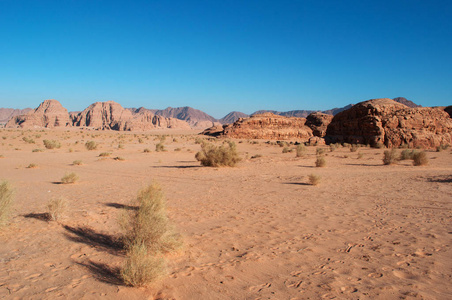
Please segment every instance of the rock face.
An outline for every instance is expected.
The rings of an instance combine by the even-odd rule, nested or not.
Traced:
[[[0,108],[0,124],[4,124],[8,122],[13,117],[26,114],[32,110],[31,108],[21,109],[4,108]]]
[[[306,126],[307,126],[312,129],[313,133],[313,135],[319,137],[323,137],[326,135],[327,127],[331,122],[334,116],[319,112],[315,112],[307,116],[306,121]]]
[[[357,143],[375,145],[378,143],[382,143],[389,147],[397,147],[403,144],[407,144],[411,147],[435,147],[441,144],[451,144],[452,128],[452,121],[444,110],[437,108],[410,108],[403,104],[394,101],[390,99],[373,99],[356,104],[351,108],[336,115],[328,126],[325,139],[329,142],[340,142]]]
[[[121,105],[113,101],[109,101],[105,102],[98,102],[94,103],[74,117],[74,126],[93,127],[97,129],[101,129],[124,130],[126,122],[132,118],[132,112],[123,108]]]
[[[305,118],[290,117],[290,118],[268,113],[259,115],[255,115],[248,118],[241,118],[232,124],[223,126],[223,130],[220,134],[217,130],[216,135],[220,135],[231,138],[267,139],[277,139],[281,140],[288,139],[301,139],[302,141],[306,141],[313,136],[312,131],[309,127],[305,126],[306,120]]]
[[[44,128],[65,127],[69,127],[73,125],[69,117],[68,111],[56,100],[46,100],[40,104],[38,108],[33,111],[28,112],[27,114],[14,117],[6,124],[6,127],[10,127],[35,128]]]
[[[144,131],[152,129],[162,128],[179,129],[191,129],[190,125],[186,122],[175,118],[166,118],[161,116],[155,115],[151,110],[141,109],[134,113],[132,118],[126,122],[124,126],[124,130],[131,131]]]

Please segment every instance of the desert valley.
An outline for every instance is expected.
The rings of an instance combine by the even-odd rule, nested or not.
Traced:
[[[252,115],[237,114],[226,122],[214,119],[178,118],[176,113],[166,115],[150,109],[126,109],[114,102],[98,102],[79,113],[69,113],[57,100],[46,100],[37,109],[12,114],[0,132],[0,180],[6,180],[14,193],[10,216],[0,231],[0,297],[7,299],[452,299],[452,259],[452,130],[451,107],[430,108],[410,106],[390,99],[375,99],[356,104],[335,112],[309,112],[303,117],[265,111]],[[181,240],[181,247],[161,254],[166,266],[153,282],[136,286],[125,280],[121,271],[129,255],[124,246],[124,230],[121,225],[121,215],[139,209],[132,204],[139,191],[154,182],[159,184],[164,194],[167,216]],[[66,204],[56,217],[48,203],[62,198]],[[226,152],[206,164],[202,159],[220,149]],[[230,154],[235,160],[228,166],[222,166],[222,160],[231,159]]]

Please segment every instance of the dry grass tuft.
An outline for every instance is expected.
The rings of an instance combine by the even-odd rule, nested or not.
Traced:
[[[103,152],[99,154],[99,157],[107,157],[111,155],[113,153],[109,152]]]
[[[390,150],[385,150],[384,153],[383,160],[383,164],[386,165],[394,164],[398,161],[397,154],[396,150],[394,148],[389,151]]]
[[[316,167],[326,167],[326,160],[323,158],[325,157],[319,156],[318,155],[315,163]]]
[[[313,174],[309,174],[311,175],[308,175],[309,182],[310,184],[315,186],[319,184],[321,179],[321,176]]]
[[[201,151],[196,153],[195,158],[202,163],[200,165],[207,166],[215,167],[228,166],[233,167],[242,159],[240,159],[234,142],[228,142],[220,146],[216,146],[212,144],[206,143],[201,144]]]
[[[298,146],[297,144],[296,151],[296,157],[303,157],[304,155],[304,151],[305,153],[306,148],[303,144],[299,144]]]
[[[13,200],[13,191],[11,186],[10,185],[7,181],[2,181],[0,184],[0,228],[6,225],[9,219],[12,208]]]
[[[57,221],[63,216],[67,208],[67,202],[65,198],[61,197],[59,198],[53,199],[48,202],[47,206],[47,210],[50,220]]]
[[[73,163],[73,165],[81,165],[84,163],[80,160],[74,160]]]
[[[398,159],[403,160],[413,159],[413,157],[416,151],[414,150],[405,149],[404,151],[403,149],[400,155],[400,158]]]
[[[61,178],[61,183],[66,184],[71,184],[76,182],[79,178],[79,177],[76,173],[72,172],[73,173],[68,173]]]
[[[157,152],[161,152],[165,151],[165,148],[163,142],[161,142],[157,144],[156,145],[155,151]]]
[[[85,143],[85,148],[86,146],[87,150],[93,150],[97,149],[97,145],[98,146],[96,142],[94,141],[89,141]]]
[[[38,165],[34,163],[30,163],[30,164],[26,167],[31,169],[32,168],[37,168],[38,166]]]
[[[427,152],[422,151],[420,152],[418,152],[414,153],[413,158],[413,165],[416,166],[420,166],[427,165],[428,163],[428,159],[426,153]]]
[[[45,148],[50,149],[60,148],[61,147],[61,143],[59,141],[53,140],[43,140],[43,141]]]

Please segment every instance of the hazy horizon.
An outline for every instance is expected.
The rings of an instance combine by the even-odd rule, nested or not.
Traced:
[[[112,100],[126,107],[144,107],[154,109],[189,106],[203,111],[220,119],[233,110],[249,114],[258,110],[325,110],[371,99],[403,97],[423,106],[445,106],[451,104],[452,94],[452,42],[450,36],[452,29],[452,2],[439,0],[425,2],[408,0],[392,1],[236,1],[219,2],[199,1],[57,1],[0,1],[0,26],[4,42],[0,48],[0,107],[35,108],[45,99],[56,99],[70,111],[80,111],[95,102]]]

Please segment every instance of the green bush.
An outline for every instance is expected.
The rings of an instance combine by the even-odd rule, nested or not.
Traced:
[[[216,146],[212,144],[206,143],[201,144],[201,151],[195,154],[195,158],[202,163],[200,165],[213,167],[228,166],[233,167],[242,159],[240,159],[234,142],[228,142],[220,146]]]

